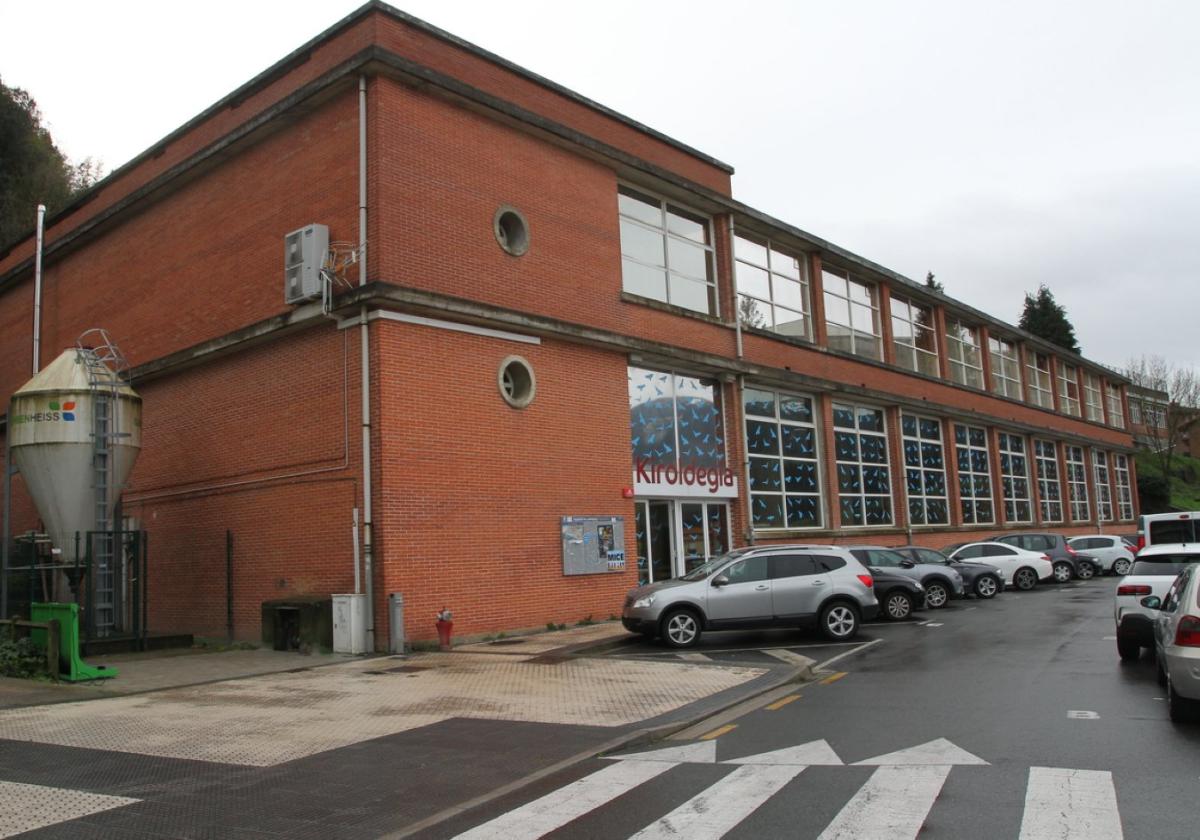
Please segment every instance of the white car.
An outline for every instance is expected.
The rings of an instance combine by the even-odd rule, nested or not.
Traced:
[[[1047,555],[997,542],[976,542],[963,545],[950,554],[951,561],[965,562],[978,561],[994,567],[1000,571],[1003,576],[1005,584],[1026,591],[1034,588],[1039,581],[1048,581],[1054,578],[1053,564]]]
[[[1149,597],[1144,599],[1148,607],[1156,609],[1155,630],[1155,648],[1159,681],[1167,690],[1169,716],[1173,722],[1195,722],[1200,712],[1200,598],[1196,589],[1200,581],[1200,571],[1194,563],[1181,571],[1162,600]]]
[[[1120,536],[1095,535],[1070,538],[1067,543],[1077,551],[1094,557],[1101,565],[1102,571],[1109,572],[1122,577],[1128,574],[1133,563],[1136,552]]]
[[[1142,605],[1142,599],[1155,595],[1161,602],[1181,571],[1189,565],[1200,561],[1200,545],[1193,544],[1153,544],[1140,550],[1129,574],[1121,580],[1116,593],[1114,607],[1118,653],[1122,660],[1138,659],[1142,647],[1154,647],[1154,623],[1159,611]]]

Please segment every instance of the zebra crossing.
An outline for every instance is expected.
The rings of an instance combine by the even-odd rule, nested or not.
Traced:
[[[912,840],[918,836],[955,767],[990,767],[989,763],[942,738],[905,749],[846,765],[826,741],[820,740],[755,755],[717,760],[717,741],[705,741],[608,758],[612,764],[457,835],[457,840],[535,840],[557,831],[582,818],[603,815],[605,808],[619,808],[621,798],[681,767],[698,765],[729,766],[729,772],[629,836],[635,840],[661,840],[684,837],[690,840],[717,840],[729,834],[775,797],[785,796],[803,802],[806,769],[849,767],[875,769],[821,830],[791,836],[815,836],[819,840]],[[1124,836],[1112,775],[1106,771],[1031,766],[1028,771],[1019,831],[1013,822],[1015,840],[1123,840]]]

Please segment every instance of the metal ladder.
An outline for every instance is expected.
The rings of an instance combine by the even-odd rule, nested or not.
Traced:
[[[113,446],[120,438],[129,436],[118,431],[119,396],[123,373],[128,369],[127,363],[104,329],[91,329],[82,334],[76,342],[77,358],[85,367],[93,400],[93,481],[95,505],[95,527],[91,542],[91,551],[93,574],[91,607],[93,628],[97,636],[107,636],[121,629],[123,593],[118,583],[125,577],[117,567],[120,559],[117,554],[109,509],[110,499],[121,490],[112,486]]]

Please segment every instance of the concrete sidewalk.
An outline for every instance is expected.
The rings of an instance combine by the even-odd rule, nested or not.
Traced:
[[[86,822],[94,832],[154,837],[233,836],[228,830],[262,826],[269,836],[285,825],[287,836],[364,836],[435,824],[443,815],[600,752],[668,733],[805,673],[804,663],[767,668],[670,661],[651,662],[588,654],[631,637],[616,623],[608,623],[466,645],[449,652],[417,652],[404,657],[329,657],[254,651],[107,659],[122,675],[99,686],[41,686],[45,699],[0,711],[0,782],[49,787],[113,797],[112,813],[56,811],[33,819],[68,830]],[[314,806],[328,789],[328,810]],[[263,789],[265,795],[247,796],[247,786]],[[0,785],[0,813],[7,805]]]

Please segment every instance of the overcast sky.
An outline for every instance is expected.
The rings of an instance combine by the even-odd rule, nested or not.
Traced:
[[[970,3],[959,0],[742,2],[607,0],[603,3],[412,1],[398,7],[734,166],[734,194],[739,200],[919,281],[931,270],[952,296],[1015,324],[1026,292],[1044,282],[1069,312],[1085,356],[1117,368],[1142,353],[1162,354],[1178,364],[1200,367],[1200,101],[1200,3],[1184,0]],[[0,2],[0,78],[33,94],[58,145],[74,160],[95,156],[111,171],[362,4],[349,0],[209,0],[205,2]]]

